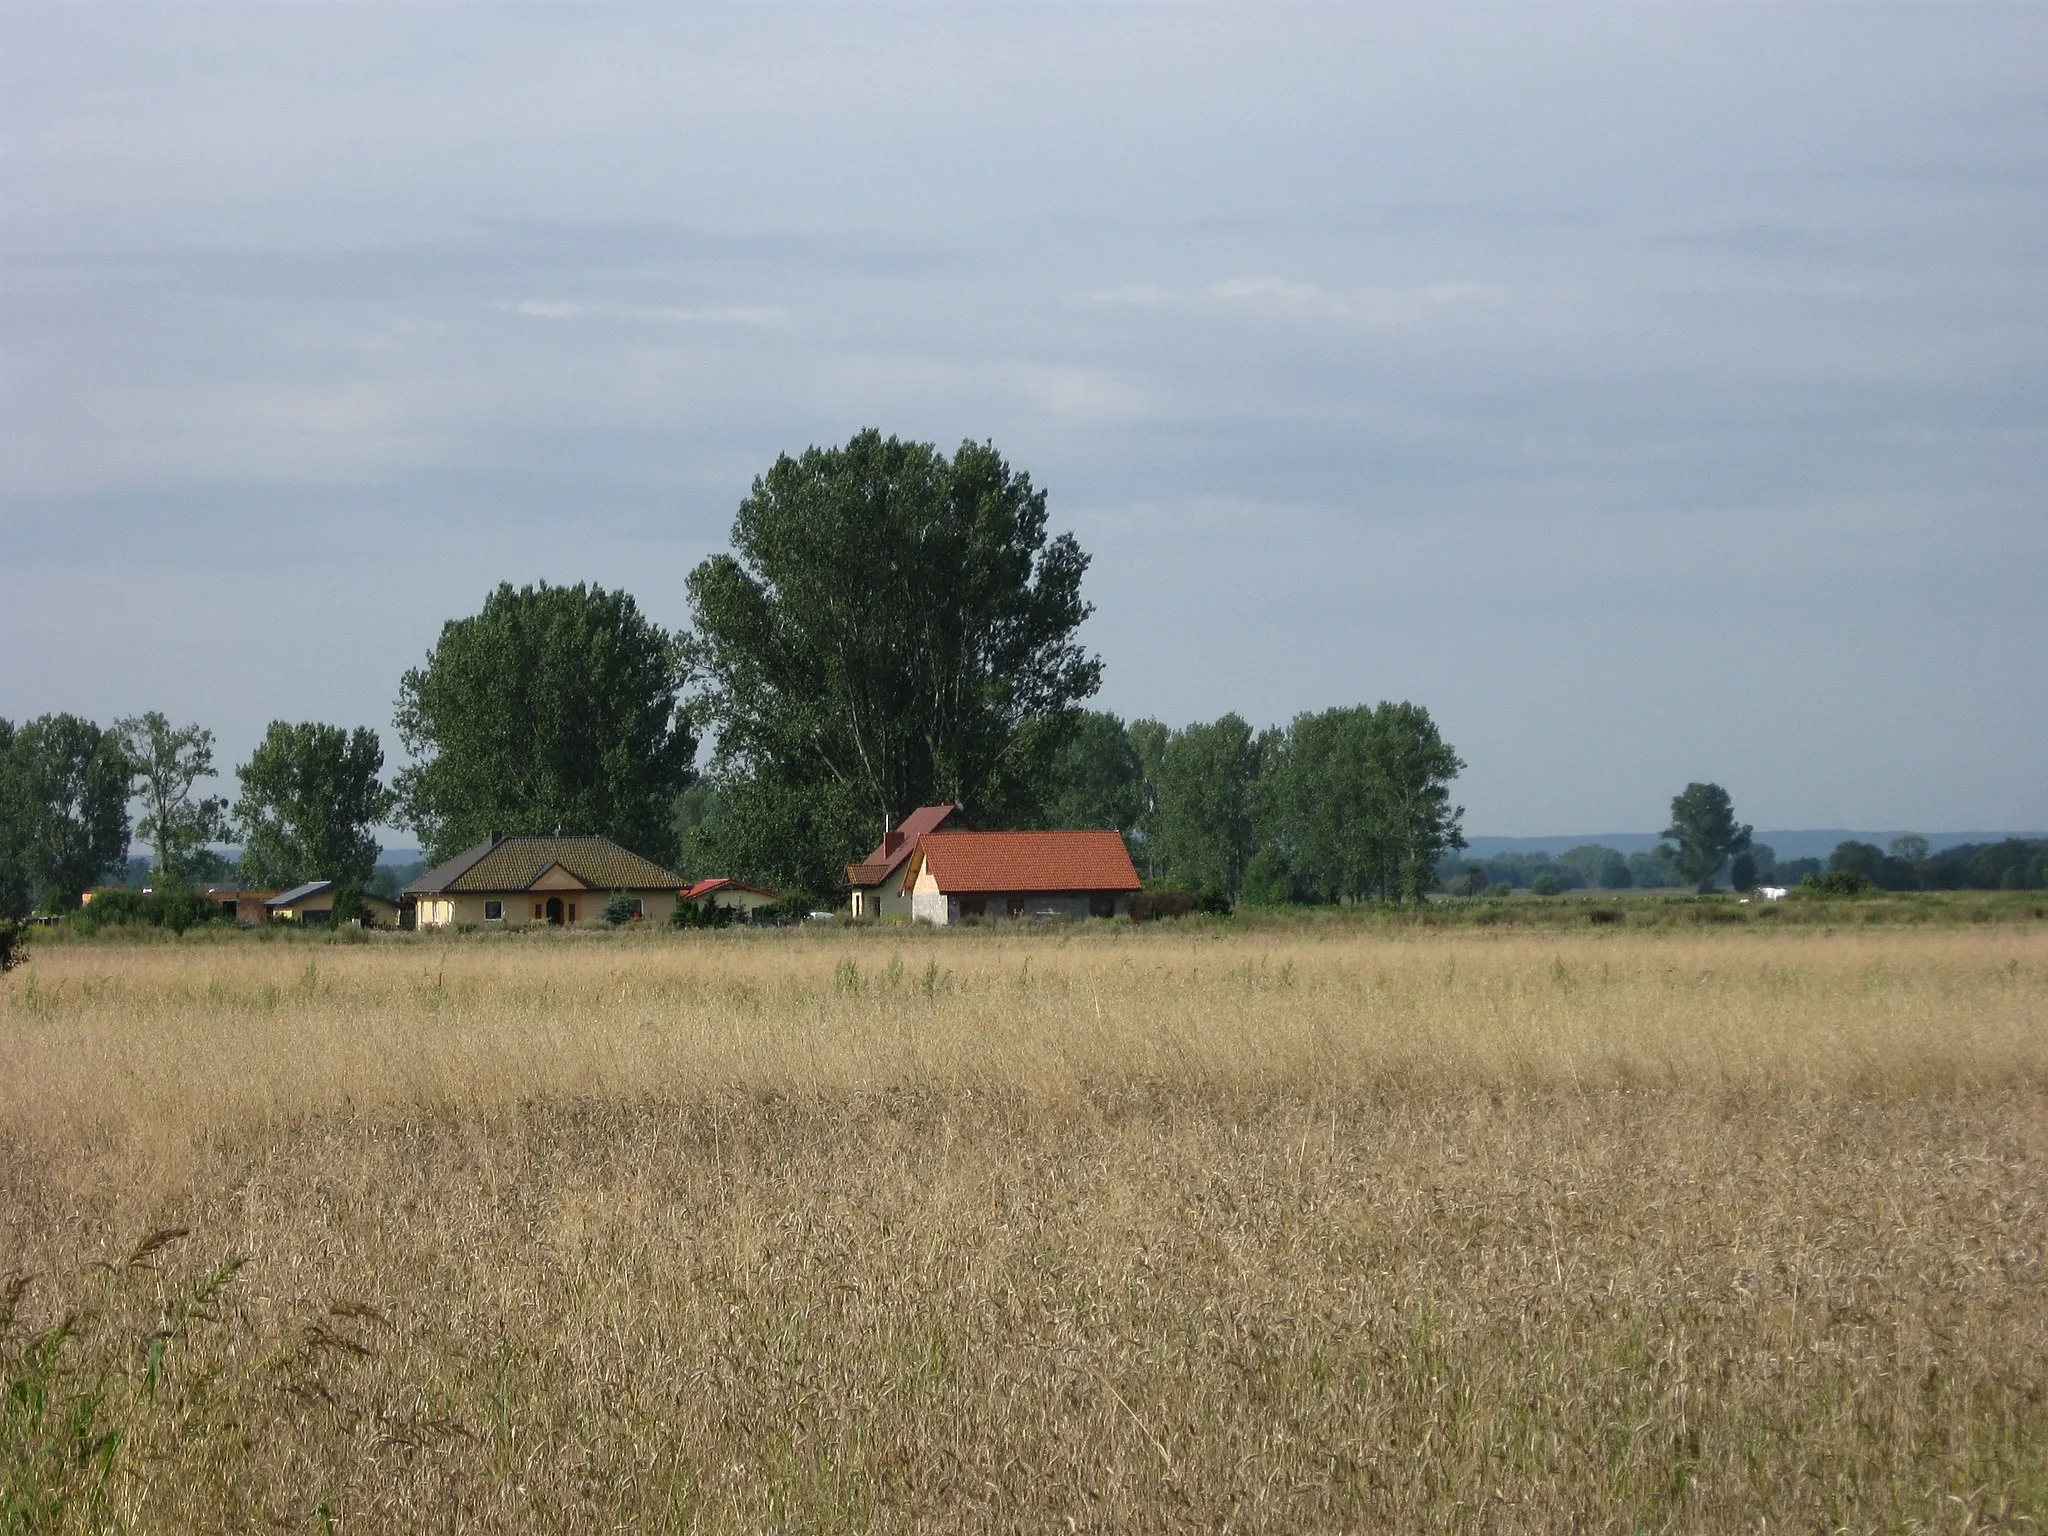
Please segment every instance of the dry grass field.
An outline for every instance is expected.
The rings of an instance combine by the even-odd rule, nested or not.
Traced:
[[[659,1530],[1873,1531],[2039,1529],[2048,1507],[2048,928],[2023,926],[1872,931],[1116,931],[1051,934],[730,933],[264,944],[48,945],[0,984],[0,1273],[31,1277],[0,1289],[0,1530],[654,1531]]]

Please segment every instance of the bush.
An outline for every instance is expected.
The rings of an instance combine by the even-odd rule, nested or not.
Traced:
[[[1553,872],[1547,872],[1537,875],[1530,886],[1535,895],[1548,897],[1560,895],[1567,889],[1565,881],[1561,876]]]
[[[27,925],[17,920],[0,919],[0,974],[12,969],[27,957]]]
[[[1836,869],[1820,875],[1808,874],[1798,888],[1799,894],[1818,897],[1856,897],[1864,895],[1875,888],[1874,883],[1863,874],[1850,869]]]
[[[712,929],[725,927],[734,920],[734,911],[709,900],[699,901],[678,901],[669,921],[673,927],[691,929]]]
[[[615,892],[608,900],[602,912],[602,919],[607,925],[618,926],[632,923],[639,914],[635,899],[622,892]]]
[[[216,903],[197,891],[185,889],[145,892],[124,887],[101,892],[93,902],[76,910],[68,920],[75,930],[90,935],[107,926],[139,926],[167,928],[179,935],[193,927],[218,920],[222,915]]]

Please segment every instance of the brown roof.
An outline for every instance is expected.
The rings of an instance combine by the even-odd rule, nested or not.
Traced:
[[[846,866],[849,885],[863,887],[879,886],[911,856],[924,836],[934,831],[961,808],[957,804],[945,803],[919,808],[904,818],[903,823],[888,833],[862,863]]]
[[[986,893],[1136,891],[1143,887],[1119,833],[1113,830],[1079,830],[1075,831],[943,832],[926,835],[919,844],[918,858],[905,875],[906,890],[916,881],[918,863],[930,867],[941,890],[950,893]]]
[[[442,894],[448,892],[517,892],[526,890],[543,873],[557,863],[589,888],[600,890],[680,889],[684,883],[678,876],[598,835],[501,837],[477,844],[430,870],[405,888],[406,895]]]

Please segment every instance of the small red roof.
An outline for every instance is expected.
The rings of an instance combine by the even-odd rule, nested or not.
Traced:
[[[960,809],[957,804],[945,803],[920,808],[905,817],[901,824],[889,832],[862,863],[846,866],[849,884],[858,887],[873,887],[881,884],[910,857],[923,837],[933,831]]]
[[[1113,830],[1080,830],[1076,831],[944,832],[927,834],[918,845],[918,858],[905,876],[906,890],[916,881],[919,865],[929,866],[943,893],[986,893],[1139,891],[1142,886],[1120,834]]]
[[[697,900],[721,891],[730,890],[755,894],[774,900],[779,898],[778,893],[732,879],[720,877],[700,880],[682,892],[682,900]]]

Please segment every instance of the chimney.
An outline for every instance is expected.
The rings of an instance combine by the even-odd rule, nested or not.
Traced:
[[[901,829],[886,832],[884,842],[884,849],[885,855],[893,855],[902,845],[905,839],[905,835]]]

